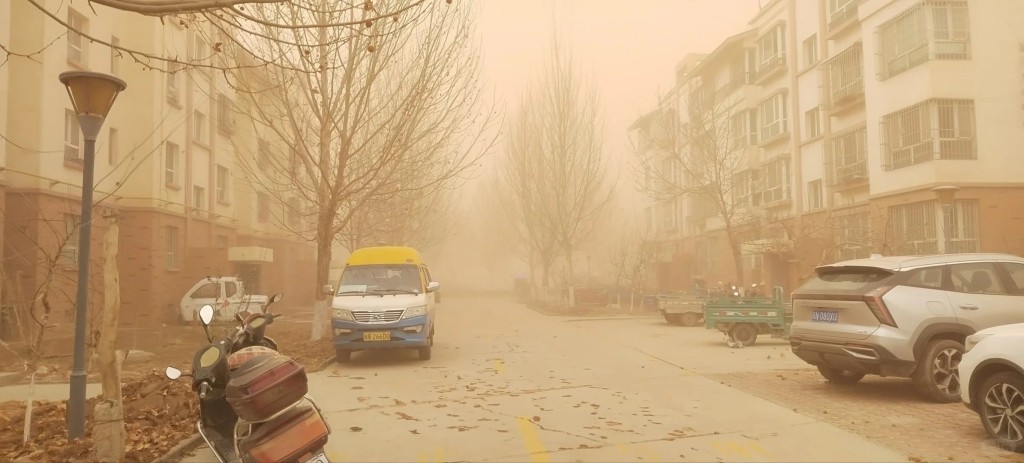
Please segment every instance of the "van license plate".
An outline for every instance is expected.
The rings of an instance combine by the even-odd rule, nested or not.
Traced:
[[[391,333],[387,331],[381,332],[363,332],[363,340],[368,342],[373,341],[391,341]]]
[[[314,456],[310,459],[305,462],[307,463],[330,463],[326,456],[324,452],[321,452]]]
[[[811,320],[815,322],[834,323],[838,323],[838,312],[834,311],[822,310],[813,310]]]

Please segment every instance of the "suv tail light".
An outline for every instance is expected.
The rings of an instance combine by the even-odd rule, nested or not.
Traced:
[[[898,327],[891,313],[883,300],[884,294],[891,290],[892,286],[883,286],[867,293],[864,298],[865,303],[880,323],[894,327]]]

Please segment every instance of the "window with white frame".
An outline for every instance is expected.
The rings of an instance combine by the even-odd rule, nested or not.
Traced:
[[[180,150],[177,144],[170,142],[165,142],[165,175],[164,177],[166,186],[177,187],[178,185],[178,177],[180,157]]]
[[[732,190],[734,205],[738,207],[743,207],[756,206],[759,202],[755,197],[755,190],[759,178],[758,171],[748,169],[735,174],[733,178],[733,183]]]
[[[165,226],[165,267],[168,269],[174,270],[179,268],[179,257],[180,253],[179,246],[179,231],[177,227],[171,226]]]
[[[767,141],[775,138],[787,132],[786,104],[785,97],[785,92],[780,92],[765,100],[759,105],[758,112],[760,119],[760,125],[759,129],[761,142]]]
[[[761,170],[760,181],[762,187],[760,192],[761,204],[772,204],[790,199],[790,159],[787,157],[780,157],[765,163]]]
[[[861,42],[857,42],[830,59],[823,66],[828,85],[828,92],[825,96],[827,105],[834,107],[861,96],[864,94],[864,81],[863,50]]]
[[[820,107],[815,107],[805,112],[805,125],[806,139],[812,139],[821,135],[821,114]]]
[[[842,133],[830,138],[825,145],[826,150],[825,154],[830,184],[834,186],[850,182],[855,182],[867,179],[868,171],[867,166],[866,127]]]
[[[83,152],[82,135],[77,115],[72,109],[65,109],[65,116],[64,151],[64,161],[79,162],[83,162]]]
[[[779,65],[784,63],[785,56],[784,25],[781,24],[774,27],[770,30],[757,41],[758,58],[758,71],[760,72],[774,66]]]
[[[67,43],[67,61],[84,68],[88,68],[88,43],[82,35],[83,33],[88,34],[89,30],[89,22],[86,17],[72,8],[68,8],[67,20],[68,28],[66,37]]]
[[[208,123],[206,114],[197,109],[193,111],[193,137],[195,142],[201,144],[206,144],[208,141]]]
[[[167,97],[170,102],[178,102],[179,100],[181,75],[182,65],[175,62],[169,62],[167,65],[166,81],[167,91]]]
[[[205,188],[195,185],[194,184],[192,197],[194,210],[198,211],[202,211],[207,209],[206,204],[206,193]]]
[[[807,209],[811,211],[824,208],[824,204],[823,183],[821,179],[807,182]]]
[[[223,93],[219,93],[217,99],[217,124],[219,129],[222,133],[229,134],[232,132],[235,126],[234,120],[233,105],[231,101],[227,95]]]
[[[216,170],[216,193],[217,201],[225,204],[229,202],[230,198],[230,172],[227,167],[221,165],[217,165]]]
[[[812,34],[809,38],[805,39],[803,43],[804,63],[805,67],[809,68],[815,65],[819,62],[818,43],[816,34]]]
[[[967,99],[931,99],[883,116],[881,123],[883,166],[888,170],[896,169],[937,159],[977,159],[976,122],[974,101]]]
[[[110,127],[108,133],[108,162],[111,166],[116,165],[119,161],[120,156],[119,141],[119,133],[116,128]]]
[[[971,59],[970,32],[968,10],[968,1],[930,0],[919,2],[899,15],[880,26],[876,32],[879,50],[879,78],[884,79],[900,74],[929,60],[964,60]]]
[[[72,214],[63,214],[63,227],[65,232],[63,245],[60,250],[60,259],[65,266],[73,266],[78,264],[79,256],[79,243],[80,217]]]
[[[851,19],[857,17],[858,11],[858,0],[828,0],[827,10],[828,16],[828,25],[830,30],[845,23]]]
[[[948,234],[951,247],[947,252],[977,252],[979,248],[979,233],[978,200],[972,199],[954,200],[950,210],[949,230],[943,220],[944,215],[941,205],[935,200],[924,201],[889,207],[890,235],[894,241],[890,245],[897,252],[909,254],[934,254],[940,251],[939,241],[942,236]]]

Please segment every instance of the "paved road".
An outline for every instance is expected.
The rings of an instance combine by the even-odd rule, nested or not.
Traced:
[[[780,341],[743,349],[725,348],[720,335],[705,330],[669,326],[656,318],[578,321],[541,315],[512,302],[448,297],[440,309],[434,358],[426,363],[416,360],[412,352],[357,354],[352,364],[337,365],[311,377],[311,393],[320,402],[334,430],[327,452],[332,461],[440,462],[445,461],[520,462],[727,461],[906,461],[906,455],[878,445],[858,435],[723,384],[714,375],[807,367],[786,353],[789,348]],[[184,461],[201,462],[213,459],[208,450],[202,450]]]

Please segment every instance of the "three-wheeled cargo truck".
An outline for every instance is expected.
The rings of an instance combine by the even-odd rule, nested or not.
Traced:
[[[784,302],[783,287],[775,286],[771,297],[720,297],[707,299],[704,304],[704,312],[705,328],[718,330],[728,335],[732,341],[745,346],[753,345],[759,335],[770,335],[774,337],[788,338],[792,319],[792,304]]]
[[[695,295],[691,292],[674,292],[672,293],[663,293],[656,295],[657,299],[657,309],[668,323],[675,325],[680,325],[689,327],[698,326],[704,316],[703,305],[706,298]]]

